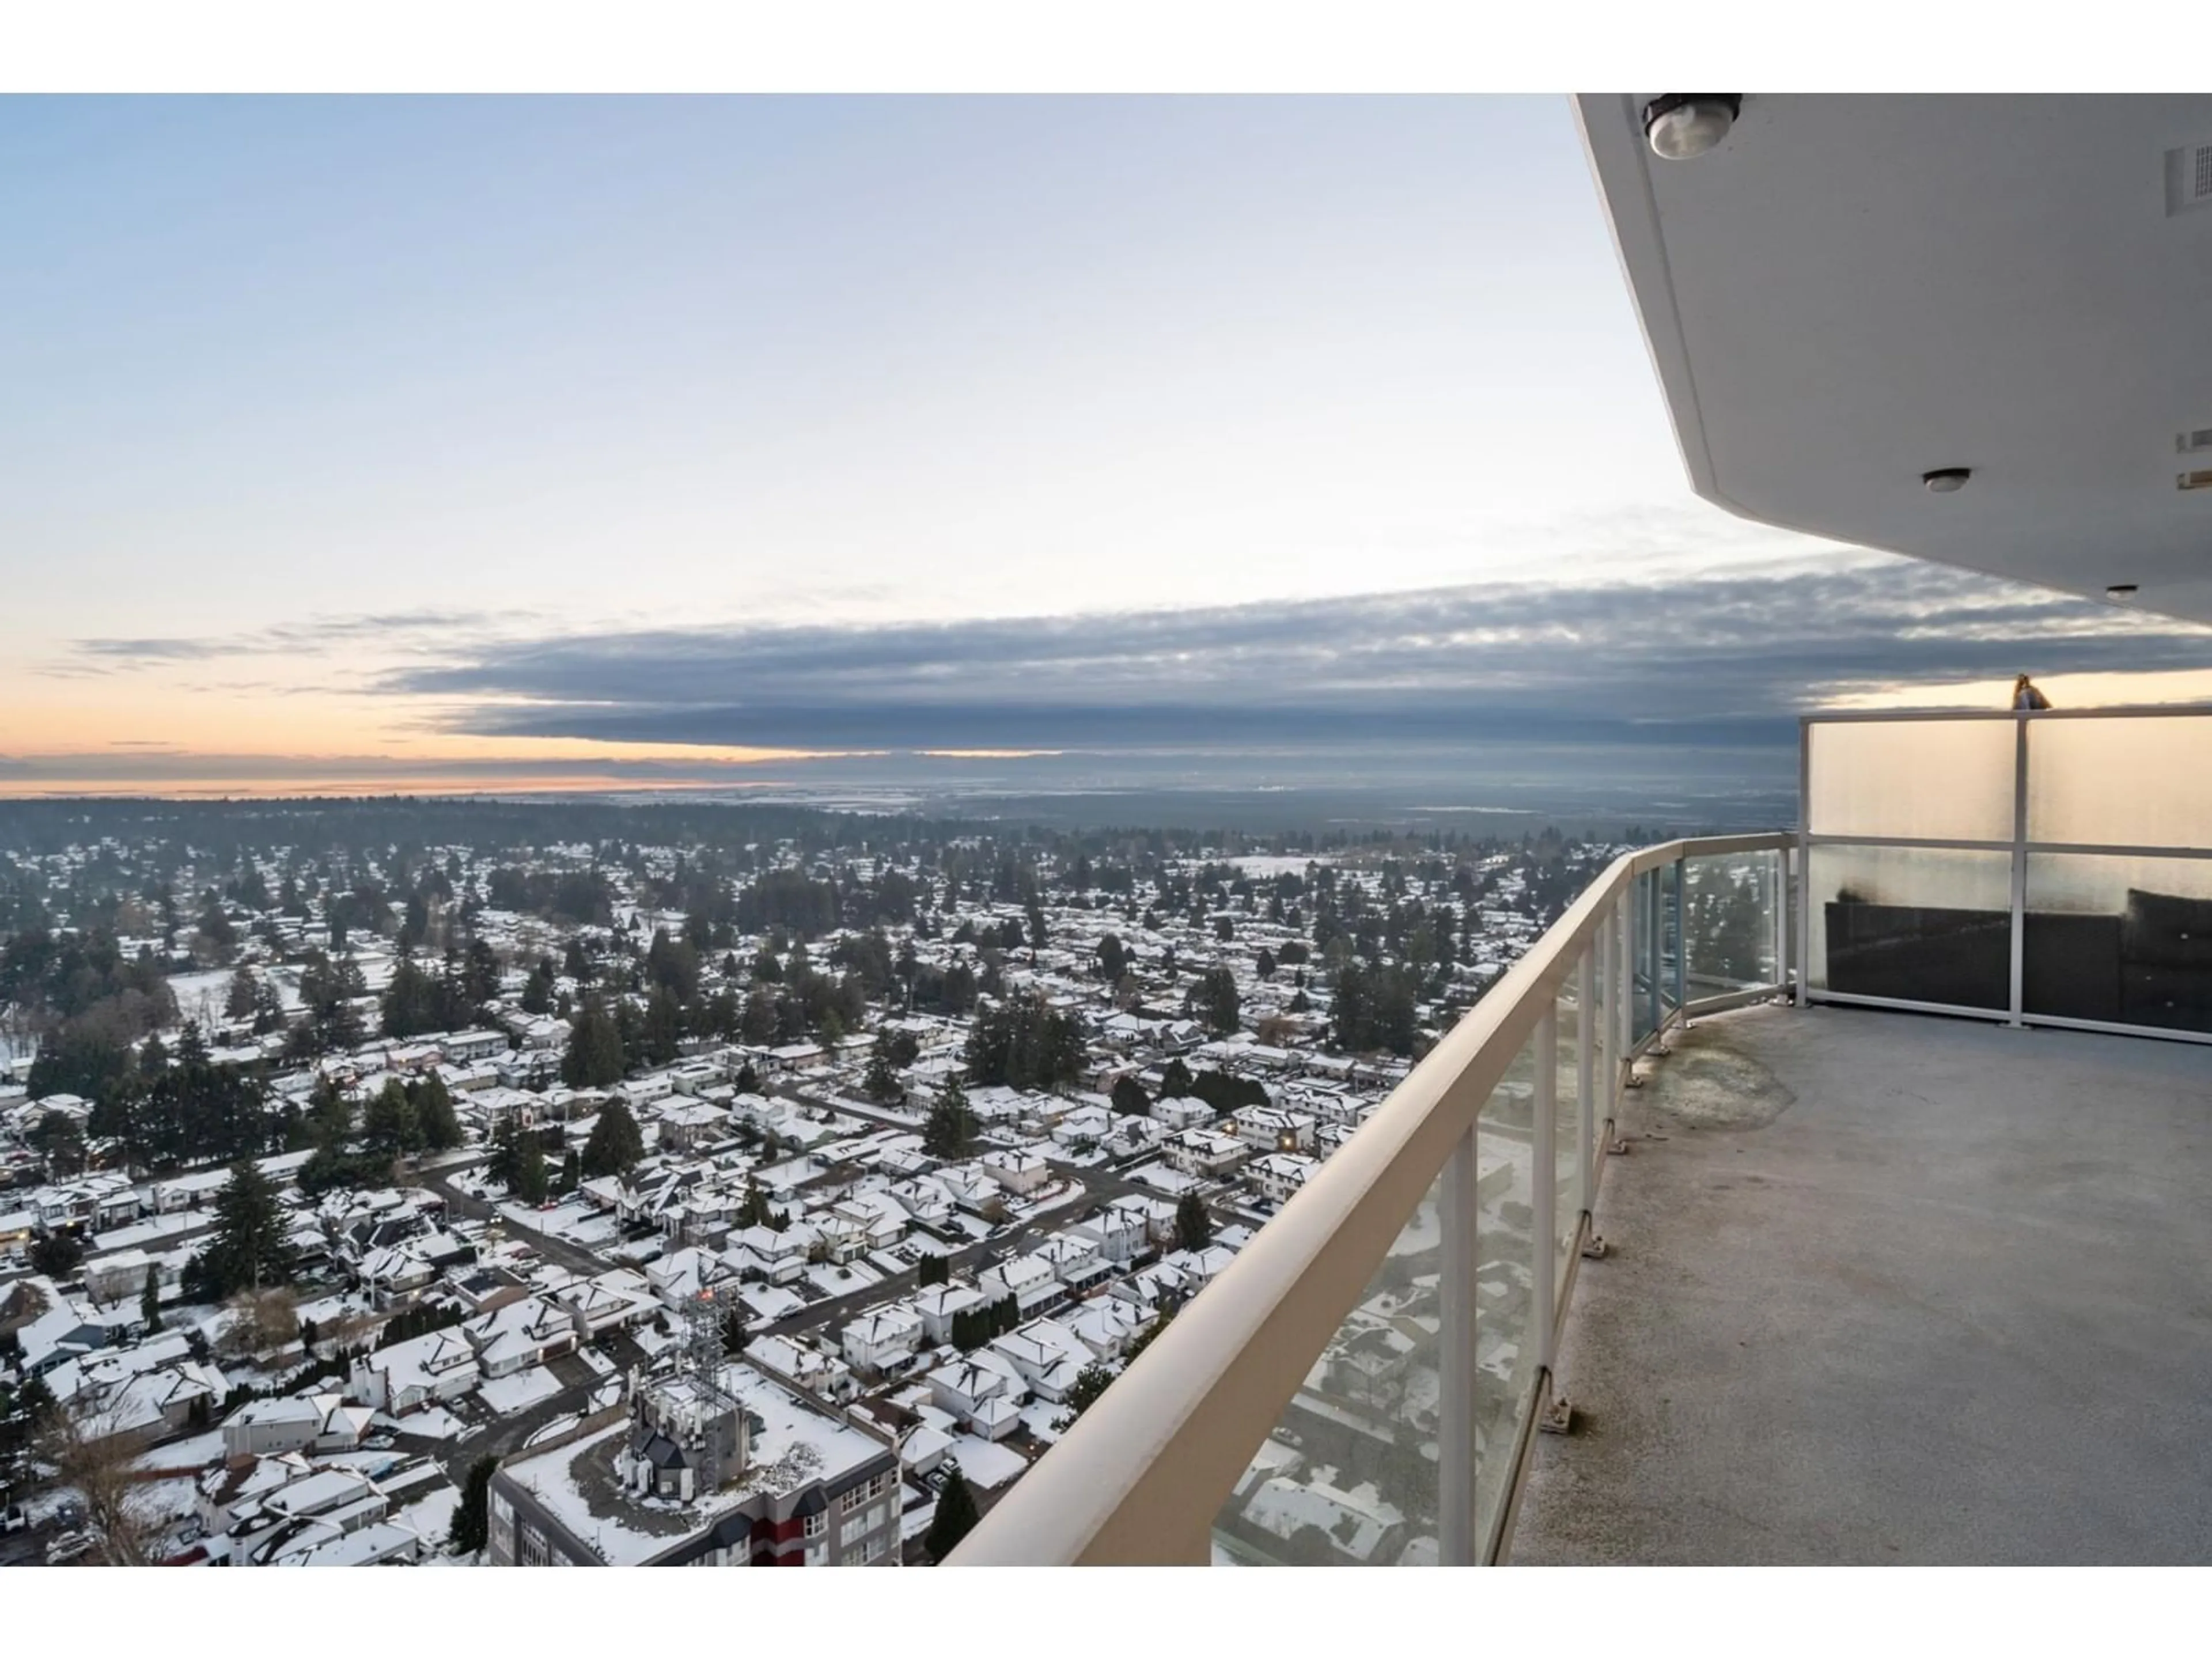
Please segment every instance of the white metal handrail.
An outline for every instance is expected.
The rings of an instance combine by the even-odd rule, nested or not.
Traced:
[[[1548,1029],[1563,986],[1600,987],[1603,1020],[1580,1053],[1583,1069],[1602,1076],[1603,1121],[1608,1125],[1631,1060],[1674,1019],[1778,989],[1756,987],[1695,1003],[1681,996],[1684,948],[1677,949],[1674,1004],[1638,1042],[1627,1018],[1635,973],[1627,907],[1640,876],[1674,867],[1678,939],[1684,860],[1773,851],[1786,863],[1795,838],[1779,833],[1675,841],[1621,855],[1455,1025],[1370,1117],[994,1508],[951,1558],[951,1565],[1202,1564],[1209,1559],[1212,1522],[1348,1314],[1358,1304],[1400,1232],[1440,1176],[1463,1186],[1471,1216],[1475,1119],[1540,1022]],[[1472,1426],[1465,1388],[1473,1368],[1472,1250],[1461,1250],[1468,1284],[1447,1313],[1444,1377],[1447,1430],[1440,1468],[1440,1553],[1447,1564],[1492,1558],[1502,1542],[1507,1505],[1477,1538]],[[1597,1092],[1584,1086],[1581,1192],[1584,1228],[1595,1181],[1591,1152]],[[1547,1366],[1568,1284],[1536,1312]],[[1661,977],[1660,929],[1646,927],[1644,973],[1655,994]],[[1539,1151],[1538,1193],[1556,1181],[1550,1142]],[[1524,1402],[1515,1469],[1524,1453],[1533,1402]],[[1790,941],[1776,939],[1778,977],[1786,976]],[[1777,891],[1778,931],[1793,913],[1785,891]]]

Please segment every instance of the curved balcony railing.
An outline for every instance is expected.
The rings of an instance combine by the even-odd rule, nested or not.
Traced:
[[[950,1559],[951,1565],[1273,1564],[1472,1565],[1499,1559],[1533,1431],[1559,1411],[1553,1389],[1557,1337],[1578,1260],[1602,1250],[1589,1225],[1602,1153],[1636,1057],[1685,1017],[1774,995],[1789,983],[1795,837],[1777,834],[1678,841],[1622,855],[1439,1042],[1375,1113],[990,1512]]]

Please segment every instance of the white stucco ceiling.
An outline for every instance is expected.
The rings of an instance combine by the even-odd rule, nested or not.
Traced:
[[[2177,474],[2212,462],[2176,453],[2177,433],[2212,426],[2212,203],[2168,213],[2165,152],[2212,139],[2212,97],[1833,96],[1747,94],[1736,127],[1717,149],[1693,161],[1660,161],[1643,140],[1640,94],[1578,97],[1583,137],[1695,489],[1746,517],[2100,598],[2110,583],[2136,582],[2142,608],[2212,623],[2212,489],[2183,492]],[[1921,475],[1961,465],[1974,476],[1956,495],[1930,495]]]

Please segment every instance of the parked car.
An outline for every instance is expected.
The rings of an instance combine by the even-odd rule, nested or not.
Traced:
[[[21,1504],[10,1504],[0,1511],[0,1534],[10,1534],[24,1530],[30,1525],[28,1516]]]
[[[46,1547],[45,1560],[47,1565],[66,1565],[81,1559],[93,1551],[96,1541],[91,1534],[82,1531],[73,1531],[59,1534],[49,1541]]]

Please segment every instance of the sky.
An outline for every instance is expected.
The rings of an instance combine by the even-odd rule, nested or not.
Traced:
[[[1480,732],[1568,751],[1645,742],[1771,749],[1806,706],[1977,698],[2021,666],[2081,701],[2203,696],[2207,633],[1746,525],[1691,496],[1564,99],[0,99],[0,792],[585,784],[803,777],[825,757],[963,759],[1236,751],[1281,757]]]

